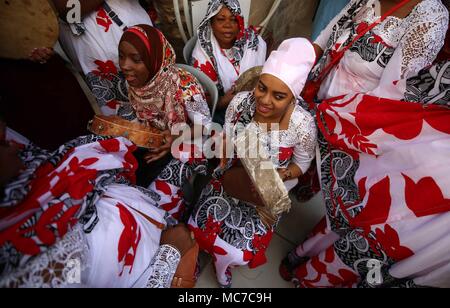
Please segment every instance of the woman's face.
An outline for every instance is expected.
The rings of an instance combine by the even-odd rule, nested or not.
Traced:
[[[295,98],[288,86],[281,80],[271,75],[262,74],[255,90],[256,106],[256,113],[260,116],[266,119],[273,120],[282,118],[288,110],[288,108]]]
[[[119,46],[119,65],[121,70],[124,74],[127,81],[130,87],[137,88],[141,88],[146,85],[150,78],[150,73],[147,68],[144,62],[139,53],[134,46],[127,42],[121,42]]]
[[[224,49],[228,49],[232,48],[234,44],[239,33],[239,27],[238,20],[226,6],[224,6],[217,15],[212,18],[212,22],[211,24],[214,35],[218,41],[220,47]]]

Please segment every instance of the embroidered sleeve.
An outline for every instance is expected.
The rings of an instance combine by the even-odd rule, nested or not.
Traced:
[[[434,60],[443,46],[448,25],[449,18],[447,9],[441,5],[433,5],[435,1],[431,1],[428,5],[424,4],[420,11],[416,12],[417,18],[413,18],[413,25],[402,38],[400,47],[402,52],[401,69],[401,78],[407,78],[418,73],[422,69],[432,64]]]
[[[295,126],[295,132],[298,137],[298,142],[294,149],[294,153],[293,162],[301,169],[303,173],[307,172],[312,162],[315,157],[315,151],[317,144],[317,129],[314,118],[310,114],[305,111],[303,116],[299,117],[301,120]]]
[[[12,272],[7,273],[0,277],[0,288],[56,288],[79,287],[83,285],[81,280],[82,272],[87,269],[88,252],[89,248],[82,228],[78,225],[71,231],[67,233],[65,237],[52,246],[49,250],[38,255],[27,262],[19,268]],[[5,250],[2,255],[6,256],[10,253],[11,258],[14,258],[14,248],[6,246]]]
[[[185,107],[187,115],[191,123],[198,124],[205,126],[211,125],[212,121],[211,112],[207,103],[205,94],[202,87],[197,79],[190,73],[184,70],[180,70],[180,77],[182,81],[183,94],[183,98],[185,102]]]
[[[197,94],[192,96],[191,100],[186,103],[186,111],[190,121],[195,124],[199,124],[204,126],[208,126],[212,123],[212,119],[210,110],[204,96],[200,94]]]
[[[400,41],[399,44],[384,70],[377,88],[367,93],[369,95],[393,99],[403,99],[405,95],[407,79],[418,74],[424,68],[432,64],[438,54],[444,43],[449,18],[447,9],[438,1],[431,0],[425,2],[413,12],[404,35]]]
[[[181,255],[179,251],[175,248],[169,245],[162,245],[156,254],[151,264],[151,268],[154,270],[147,284],[147,288],[170,288],[173,279],[181,259]]]

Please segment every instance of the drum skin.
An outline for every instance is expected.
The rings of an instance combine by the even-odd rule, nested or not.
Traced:
[[[11,59],[27,59],[34,48],[45,47],[53,47],[58,39],[59,31],[58,19],[54,10],[47,0],[0,0],[0,57]]]

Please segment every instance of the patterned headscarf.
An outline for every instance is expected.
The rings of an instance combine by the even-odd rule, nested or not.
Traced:
[[[213,47],[211,41],[211,37],[213,33],[211,25],[212,20],[220,11],[225,5],[238,20],[240,32],[230,52],[233,56],[233,63],[236,68],[240,68],[240,63],[244,56],[245,48],[248,46],[258,46],[259,42],[259,38],[257,32],[252,28],[245,28],[244,18],[241,12],[241,8],[238,0],[210,0],[206,16],[199,26],[198,31],[198,38],[202,48],[206,53],[210,59],[214,67],[214,69],[217,75],[217,86],[220,94],[224,95],[224,88],[219,74],[217,74],[218,70],[218,66],[217,61],[214,56]]]
[[[130,102],[134,110],[139,121],[146,125],[152,126],[158,129],[163,130],[171,129],[175,124],[186,122],[186,118],[182,96],[179,95],[180,81],[179,71],[175,65],[176,61],[175,53],[172,47],[162,33],[155,28],[147,25],[137,25],[128,29],[122,37],[121,42],[127,42],[134,46],[139,53],[150,73],[150,79],[144,87],[140,88],[134,88],[130,86],[129,91]]]

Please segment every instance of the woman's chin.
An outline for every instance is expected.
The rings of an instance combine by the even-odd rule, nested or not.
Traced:
[[[145,86],[142,84],[137,80],[133,80],[131,81],[127,80],[128,85],[133,88],[141,88]]]

